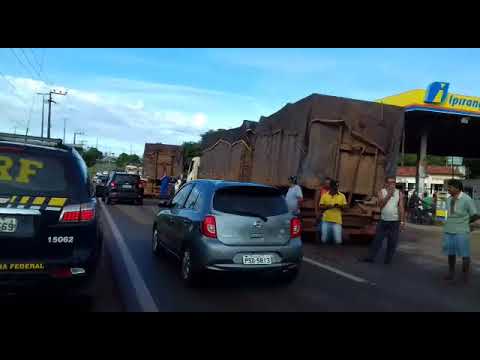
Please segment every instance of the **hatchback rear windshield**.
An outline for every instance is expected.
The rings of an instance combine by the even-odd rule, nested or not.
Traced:
[[[46,154],[38,154],[26,152],[19,152],[3,150],[0,147],[0,194],[13,195],[28,195],[32,196],[39,195],[52,196],[68,194],[69,183],[67,179],[65,164],[65,159],[60,156],[50,156]]]
[[[248,214],[246,213],[256,214],[265,217],[275,216],[288,213],[288,209],[284,198],[278,190],[269,188],[255,187],[236,187],[232,188],[219,189],[215,194],[213,202],[213,209],[224,213],[239,214]]]
[[[119,174],[117,174],[116,176],[115,174],[114,181],[115,181],[119,183],[135,183],[139,182],[140,179],[138,175]]]

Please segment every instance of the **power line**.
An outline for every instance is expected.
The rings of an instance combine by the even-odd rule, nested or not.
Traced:
[[[3,74],[0,70],[0,74],[9,85],[16,91],[18,91],[16,87],[8,80],[5,74]]]
[[[34,77],[30,72],[30,71],[27,67],[20,59],[12,48],[9,48],[12,53],[13,53],[17,60],[23,67],[28,73],[28,75]]]
[[[38,77],[38,79],[43,81],[41,77],[41,76],[38,71],[33,65],[30,60],[27,56],[26,53],[23,48],[20,48],[20,50],[30,66],[34,71],[34,72]]]

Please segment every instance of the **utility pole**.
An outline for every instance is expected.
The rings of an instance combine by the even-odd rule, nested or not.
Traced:
[[[55,103],[57,103],[53,100],[52,99],[52,94],[56,95],[60,95],[64,96],[67,95],[67,92],[58,92],[55,90],[49,92],[49,100],[48,98],[49,106],[48,118],[47,133],[47,138],[50,138],[51,132],[51,106],[52,102]]]
[[[76,143],[76,135],[84,135],[84,133],[82,132],[74,132],[74,136],[73,145],[77,144]]]
[[[50,94],[46,93],[37,93],[37,95],[42,95],[42,114],[41,131],[41,138],[43,138],[44,134],[44,114],[45,96]]]
[[[64,124],[63,139],[63,143],[65,143],[66,139],[66,122],[67,118],[64,118]]]

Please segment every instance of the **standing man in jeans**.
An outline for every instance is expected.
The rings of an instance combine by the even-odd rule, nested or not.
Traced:
[[[470,270],[470,224],[478,220],[479,216],[474,202],[470,196],[463,192],[463,184],[458,180],[453,179],[448,181],[448,191],[450,196],[447,200],[448,217],[444,226],[443,247],[444,254],[448,256],[449,272],[444,280],[451,281],[455,279],[456,256],[463,257],[463,278],[466,284],[469,280]]]
[[[326,243],[332,240],[336,244],[342,244],[342,210],[348,205],[344,194],[338,191],[338,181],[330,180],[330,190],[321,197],[319,205],[320,209],[324,211],[321,226],[322,233],[321,238],[322,243]]]
[[[323,184],[320,189],[321,190],[316,192],[315,201],[315,211],[317,223],[316,240],[317,244],[321,239],[322,229],[322,220],[323,214],[321,210],[320,209],[320,200],[322,196],[330,191],[330,187],[332,179],[330,177],[326,177]]]
[[[371,263],[374,262],[379,250],[381,249],[384,239],[388,239],[386,255],[384,262],[386,264],[391,264],[398,242],[400,228],[403,228],[405,224],[405,215],[403,193],[396,188],[396,181],[395,177],[387,177],[385,187],[378,193],[378,204],[381,210],[381,219],[377,226],[376,235],[370,247],[369,255],[360,261]]]

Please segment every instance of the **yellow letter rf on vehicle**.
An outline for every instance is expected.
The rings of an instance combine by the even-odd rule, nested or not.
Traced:
[[[12,135],[0,133],[0,291],[32,285],[49,288],[51,284],[60,289],[79,294],[85,294],[94,275],[101,255],[102,239],[98,225],[96,203],[85,163],[75,148],[61,144],[62,140],[56,140]]]

